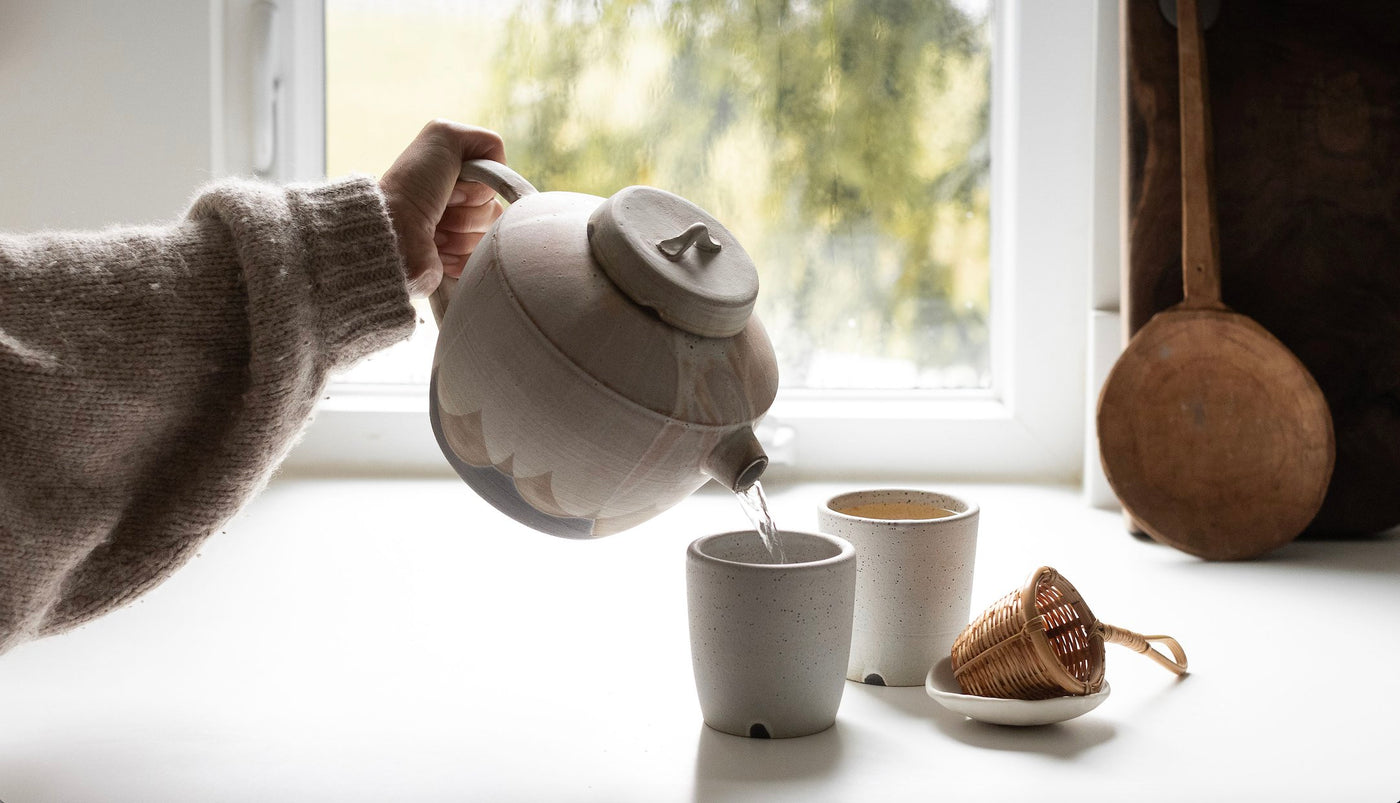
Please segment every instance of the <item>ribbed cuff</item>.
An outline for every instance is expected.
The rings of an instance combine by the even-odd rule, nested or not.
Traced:
[[[405,338],[414,331],[416,313],[411,304],[404,269],[384,199],[376,181],[369,177],[355,176],[318,185],[288,187],[287,194],[291,214],[307,248],[308,272],[318,299],[323,346],[334,367],[343,367]]]

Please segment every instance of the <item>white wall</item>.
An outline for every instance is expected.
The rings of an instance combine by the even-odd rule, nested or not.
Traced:
[[[1120,306],[1125,236],[1125,155],[1122,148],[1126,90],[1122,83],[1121,24],[1119,3],[1114,0],[1097,0],[1095,26],[1095,153],[1093,203],[1093,248],[1089,319],[1083,481],[1087,502],[1096,507],[1115,510],[1120,506],[1101,465],[1096,427],[1097,401],[1106,377],[1124,348],[1123,323]]]
[[[214,16],[219,0],[54,0],[0,0],[0,230],[13,233],[43,228],[88,228],[114,223],[141,223],[173,218],[181,212],[195,188],[219,172],[218,92]]]

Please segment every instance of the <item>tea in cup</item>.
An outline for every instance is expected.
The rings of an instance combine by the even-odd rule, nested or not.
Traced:
[[[843,493],[828,500],[818,509],[819,531],[843,538],[855,547],[858,572],[848,679],[877,685],[900,686],[922,685],[931,667],[950,653],[952,644],[969,620],[979,506],[952,495],[921,490],[881,489]]]

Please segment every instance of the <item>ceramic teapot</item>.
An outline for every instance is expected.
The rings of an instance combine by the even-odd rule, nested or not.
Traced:
[[[499,510],[538,530],[559,536],[592,537],[623,531],[668,509],[712,478],[731,490],[744,490],[759,478],[769,462],[751,429],[777,395],[777,366],[771,342],[752,310],[759,285],[751,258],[723,225],[694,204],[662,190],[634,185],[605,198],[572,192],[540,192],[508,167],[483,159],[463,164],[462,179],[488,185],[510,204],[483,238],[457,281],[445,280],[430,302],[440,326],[430,383],[430,419],[442,452],[463,480]]]

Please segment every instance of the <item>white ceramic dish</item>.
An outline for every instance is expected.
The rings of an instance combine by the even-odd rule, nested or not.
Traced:
[[[956,680],[951,665],[951,658],[945,658],[931,668],[925,682],[926,691],[931,698],[948,709],[982,722],[1013,726],[1035,726],[1057,723],[1078,717],[1094,709],[1108,697],[1111,689],[1106,681],[1100,691],[1089,695],[1069,696],[1033,701],[985,697],[963,694]]]

